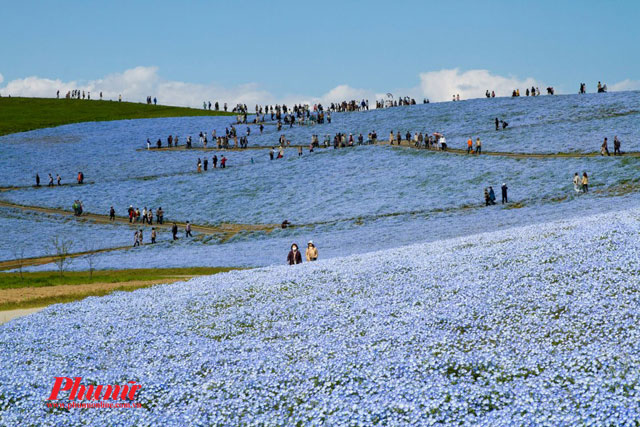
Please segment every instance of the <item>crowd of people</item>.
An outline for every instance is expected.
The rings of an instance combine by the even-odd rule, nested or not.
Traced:
[[[294,105],[292,109],[285,105],[263,106],[256,105],[256,123],[265,120],[267,115],[278,121],[278,131],[283,125],[305,124],[307,120],[316,123],[331,122],[331,112],[356,111],[369,110],[369,102],[363,99],[360,103],[355,100],[332,104],[325,110],[322,104],[308,105]],[[332,137],[328,134],[321,141],[318,134],[312,134],[309,151],[322,146],[326,148],[333,146],[334,149],[358,145],[375,144],[378,138],[376,131],[371,131],[366,137],[361,133],[356,135],[339,132]],[[251,129],[247,126],[245,135],[239,136],[236,128],[232,124],[223,135],[217,136],[215,130],[211,132],[211,140],[218,149],[230,148],[232,143],[234,148],[247,148]],[[419,148],[447,150],[446,136],[437,132],[430,135],[426,132],[406,132],[404,139]],[[155,212],[146,206],[141,210],[131,205],[128,210],[129,223],[154,225],[154,216],[157,224],[164,224],[164,212],[160,206]],[[575,172],[573,179],[575,192],[588,193],[589,176],[584,172],[581,176]],[[391,102],[376,101],[376,108],[383,108],[401,105],[416,105],[415,99],[405,97]],[[283,158],[285,148],[292,146],[283,133],[279,138],[278,154],[276,158],[274,146],[269,151],[270,159]],[[466,153],[471,154],[482,154],[482,142],[478,136],[474,141],[471,136],[466,143]],[[292,265],[302,263],[302,256],[298,246],[294,242],[287,257],[287,262]],[[484,189],[485,206],[497,204],[495,190],[490,186]],[[307,261],[315,261],[318,257],[318,250],[310,240],[304,255]],[[66,94],[66,98],[83,99],[90,99],[90,93],[74,89]],[[390,145],[401,145],[403,135],[398,131],[390,131],[389,140]],[[219,160],[216,154],[212,156],[211,163],[213,168],[225,168],[227,160],[223,154]],[[209,170],[209,158],[197,158],[197,173]],[[61,175],[48,173],[48,186],[62,185]],[[142,228],[134,232],[134,246],[141,246],[144,242]],[[75,200],[73,204],[74,215],[81,216],[84,210],[81,200]],[[169,135],[166,141],[168,147],[179,146],[179,136]],[[202,147],[207,148],[209,142],[207,132],[199,132],[199,141]],[[501,187],[502,204],[508,203],[508,187],[504,182]],[[232,111],[242,113],[246,124],[247,106],[239,103]],[[495,122],[495,130],[506,129],[509,123],[496,117]],[[609,156],[608,139],[604,138],[600,151],[601,156]],[[622,155],[620,139],[614,136],[614,155]],[[525,91],[525,96],[540,96],[539,88],[533,86]],[[191,224],[187,221],[185,225],[185,237],[192,237]],[[218,111],[219,103],[204,102],[203,107],[210,110],[213,106]],[[174,222],[171,228],[173,240],[177,240],[178,228]],[[155,243],[157,235],[156,227],[151,227],[151,243]],[[185,144],[188,149],[193,147],[191,136],[187,136]],[[115,211],[112,206],[108,215],[111,221],[115,221]],[[77,181],[79,185],[84,182],[83,172],[78,172]],[[598,92],[606,92],[606,86],[598,82]],[[495,98],[495,92],[487,90],[485,94],[487,98]],[[149,96],[146,104],[157,104],[157,99]],[[581,82],[579,94],[586,93],[586,84]],[[512,97],[520,97],[519,89],[513,89]],[[554,95],[553,87],[547,87],[547,94]],[[36,186],[40,187],[40,176],[36,173]],[[162,148],[162,140],[158,139],[156,143],[157,148]],[[460,100],[459,94],[452,97],[455,102]],[[302,146],[298,146],[298,155],[302,156]],[[147,138],[147,148],[151,149],[151,141]],[[265,127],[260,123],[260,134]],[[228,111],[226,102],[223,111]]]
[[[247,126],[246,131],[246,135],[242,136],[238,136],[237,130],[232,124],[230,130],[227,126],[225,130],[225,134],[218,136],[215,129],[211,133],[211,141],[215,143],[214,147],[218,149],[241,148],[248,148],[249,143],[248,138],[252,130]],[[179,135],[169,135],[166,141],[167,147],[180,147]],[[209,145],[208,133],[200,131],[199,134],[199,143],[202,148],[207,149]],[[188,150],[194,147],[191,135],[186,137],[185,146]],[[161,138],[158,138],[155,144],[155,148],[160,149],[164,146]],[[152,144],[149,138],[147,138],[146,145],[148,150],[152,150]],[[261,124],[260,129],[261,134],[263,131],[264,127]]]
[[[416,105],[415,99],[407,96],[403,97],[399,97],[398,99],[393,99],[391,94],[387,94],[388,99],[376,100],[376,108],[378,109],[395,107],[402,106],[412,105]],[[422,102],[425,104],[429,103],[429,100],[425,98]],[[368,109],[368,99],[367,101],[367,111]]]
[[[197,173],[200,173],[204,171],[207,172],[209,163],[208,158],[204,157],[204,161],[199,158],[197,160]],[[222,169],[226,168],[227,159],[223,154],[220,159],[220,168]],[[218,158],[215,153],[212,158],[212,165],[214,169],[218,169]]]
[[[58,186],[62,186],[62,179],[60,175],[56,173],[55,184],[54,186],[54,179],[52,174],[48,172],[48,181],[47,186],[50,187]],[[81,185],[84,184],[84,174],[80,171],[77,175],[77,184]],[[37,172],[35,175],[35,187],[41,187],[41,178]]]
[[[75,90],[70,90],[65,94],[65,98],[68,99],[85,99],[90,100],[91,98],[91,92],[89,91],[74,89]],[[56,98],[59,99],[60,97],[60,90],[56,90]],[[101,90],[99,93],[99,100],[102,100],[103,96],[103,94]]]
[[[411,132],[407,131],[404,137],[407,142],[411,142],[415,148],[423,148],[433,150],[437,150],[446,151],[448,147],[444,134],[435,131],[431,136],[428,132],[423,133],[421,132],[415,132],[412,138]],[[398,131],[394,134],[391,130],[388,141],[390,145],[401,145],[402,139],[402,134]]]
[[[145,206],[141,211],[138,207],[134,208],[131,204],[127,210],[129,221],[129,223],[139,223],[152,225],[154,220],[154,213],[152,209]],[[155,215],[157,224],[164,224],[164,212],[161,206],[156,210]],[[109,214],[112,221],[115,219],[115,211],[112,206]]]
[[[539,96],[540,92],[539,88],[532,86],[531,89],[527,88],[526,87],[525,95],[528,96]],[[520,95],[520,90],[515,88],[512,92],[512,97],[519,97]],[[554,93],[549,93],[549,89],[552,89],[553,92],[553,88],[547,88],[547,92],[552,95]]]
[[[47,186],[50,187],[54,187],[54,180],[53,176],[50,172],[48,175],[48,182]],[[40,177],[38,173],[36,173],[35,177],[36,185],[35,183],[36,188],[41,186],[40,181]],[[57,186],[61,186],[62,185],[61,178],[59,174],[56,174],[56,180]]]

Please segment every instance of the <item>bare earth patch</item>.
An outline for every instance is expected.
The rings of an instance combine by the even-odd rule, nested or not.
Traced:
[[[38,287],[18,288],[6,289],[0,290],[0,306],[11,304],[35,304],[41,301],[46,305],[46,301],[53,299],[83,297],[95,295],[104,295],[110,292],[118,289],[127,290],[159,284],[166,284],[189,279],[194,276],[176,276],[159,279],[142,281],[134,281],[110,283],[97,283],[73,285],[42,286]]]

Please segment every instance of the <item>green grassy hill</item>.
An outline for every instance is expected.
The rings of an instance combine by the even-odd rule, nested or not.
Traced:
[[[173,117],[200,116],[233,115],[232,113],[228,113],[181,107],[142,104],[126,102],[89,100],[39,98],[1,97],[0,102],[0,135],[81,122],[132,119]]]

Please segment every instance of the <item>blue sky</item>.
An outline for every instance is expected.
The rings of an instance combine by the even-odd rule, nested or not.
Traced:
[[[575,92],[582,80],[591,91],[599,79],[610,84],[625,80],[640,81],[639,28],[640,2],[547,1],[529,2],[513,1],[357,1],[289,2],[274,1],[216,2],[123,1],[107,2],[81,1],[4,1],[2,5],[0,68],[5,83],[30,76],[67,81],[86,82],[140,66],[157,68],[156,74],[163,80],[231,88],[251,82],[274,97],[293,95],[319,96],[339,85],[380,93],[414,87],[420,84],[419,73],[445,69],[486,70],[495,75],[523,79],[529,77],[567,92]]]

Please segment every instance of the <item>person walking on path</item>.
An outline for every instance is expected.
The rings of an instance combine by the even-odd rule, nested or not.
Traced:
[[[574,189],[577,193],[580,192],[581,192],[581,181],[578,173],[577,172],[574,174],[573,181]]]
[[[497,203],[495,202],[496,198],[495,193],[491,185],[489,188],[489,195],[491,202],[492,205],[494,205]]]
[[[502,204],[508,203],[508,198],[507,194],[508,188],[506,184],[507,183],[503,183],[501,187],[502,197]]]
[[[491,202],[488,190],[486,187],[484,190],[484,192],[485,206],[489,206],[491,203]]]
[[[38,174],[36,173],[35,177],[36,183],[36,187],[40,187],[40,178]]]
[[[217,155],[214,154],[213,159],[212,157],[213,168],[216,169],[217,167],[218,160]]]
[[[588,187],[589,183],[588,176],[586,172],[584,172],[582,178],[581,182],[582,186],[582,190],[585,194],[586,193],[588,192]]]
[[[197,165],[197,173],[201,173],[202,171],[202,167],[201,160],[202,159],[198,158]]]
[[[473,150],[473,145],[472,138],[469,138],[467,142],[467,154],[470,154]]]
[[[56,177],[57,183],[58,184],[56,185],[61,186],[61,178],[59,174],[58,173]]]
[[[604,141],[601,147],[601,155],[604,156],[605,152],[607,156],[611,156],[610,155],[608,148],[608,144],[607,139],[605,136]]]
[[[220,161],[221,165],[221,168],[226,168],[226,162],[227,160],[225,156],[223,154]]]
[[[133,247],[139,246],[140,245],[139,240],[139,232],[136,230],[134,234],[134,242]]]
[[[164,213],[161,207],[160,207],[156,210],[157,220],[157,224],[163,224],[163,217]]]
[[[621,143],[619,139],[618,139],[616,135],[614,138],[614,155],[621,155],[621,149],[620,151],[621,145]]]
[[[54,185],[54,181],[53,177],[50,172],[48,175],[49,179],[48,183],[48,187],[53,187]]]
[[[308,246],[306,250],[306,258],[307,262],[314,261],[316,261],[318,257],[318,253],[317,249],[314,244],[313,241],[308,241]]]
[[[475,144],[476,149],[475,153],[476,155],[481,154],[481,141],[479,137],[477,137],[476,142],[476,146]]]
[[[185,230],[185,237],[193,237],[191,231],[191,225],[188,220],[186,223]]]
[[[109,220],[111,221],[115,221],[115,210],[112,205],[110,208],[109,215]]]
[[[291,249],[287,257],[287,261],[289,265],[301,264],[302,263],[302,259],[301,254],[298,249],[298,245],[294,242],[291,246]]]
[[[178,228],[176,223],[174,222],[172,226],[172,233],[173,239],[174,241],[178,239],[177,235],[178,231]]]
[[[151,243],[154,244],[156,243],[156,231],[155,227],[153,227],[151,233]]]

